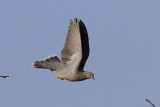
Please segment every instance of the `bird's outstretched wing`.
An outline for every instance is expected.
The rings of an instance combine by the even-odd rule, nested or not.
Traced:
[[[67,35],[67,36],[64,47],[63,48],[61,52],[61,61],[63,65],[68,67],[72,71],[82,71],[86,62],[87,59],[89,55],[89,45],[88,34],[86,28],[84,24],[81,20],[79,21],[78,19],[74,19],[74,21],[71,20]]]

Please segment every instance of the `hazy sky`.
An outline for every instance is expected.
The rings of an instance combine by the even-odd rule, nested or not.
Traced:
[[[160,44],[160,0],[94,0],[36,0],[0,0],[0,74],[5,75],[9,75],[10,77],[6,79],[0,79],[0,107],[152,107],[144,100],[147,98],[151,100],[157,107],[160,106]],[[84,70],[91,70],[95,75],[95,80],[88,80],[80,82],[71,82],[59,80],[48,70],[44,70],[32,68],[32,62],[43,58],[53,53],[57,54],[59,56],[65,40],[70,20],[76,17],[83,20],[86,25],[89,35],[91,53]]]

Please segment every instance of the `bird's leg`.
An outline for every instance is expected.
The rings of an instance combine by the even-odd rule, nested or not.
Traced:
[[[63,80],[65,80],[59,77],[56,78]]]

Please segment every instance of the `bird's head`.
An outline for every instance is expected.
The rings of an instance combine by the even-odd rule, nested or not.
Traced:
[[[86,71],[85,70],[84,74],[87,79],[94,79],[95,81],[94,74],[92,72]]]

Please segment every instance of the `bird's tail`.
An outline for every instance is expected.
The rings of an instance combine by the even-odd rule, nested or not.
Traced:
[[[53,71],[54,70],[55,72],[58,68],[59,70],[61,66],[61,62],[57,56],[53,55],[52,55],[48,57],[43,60],[36,61],[33,63],[33,67],[38,68],[45,69],[49,69]]]

